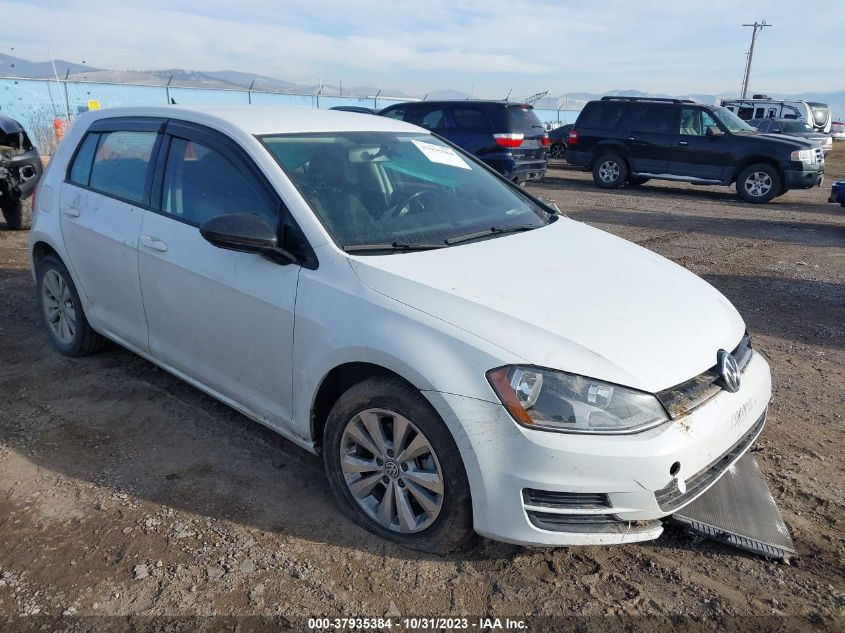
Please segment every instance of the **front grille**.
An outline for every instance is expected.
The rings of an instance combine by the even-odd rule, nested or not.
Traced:
[[[765,412],[747,432],[726,452],[708,466],[690,478],[686,480],[686,492],[681,493],[673,482],[668,486],[655,492],[656,500],[662,512],[672,512],[681,506],[691,501],[708,488],[743,454],[762,430],[765,423]]]
[[[530,489],[523,489],[523,500],[525,505],[543,507],[564,510],[592,510],[610,508],[611,506],[607,495],[595,493],[581,493],[559,492]]]
[[[715,365],[708,370],[681,384],[657,393],[657,397],[673,419],[686,414],[720,392],[722,387],[718,365]],[[750,336],[746,333],[736,348],[731,352],[737,362],[740,372],[744,371],[752,355]]]

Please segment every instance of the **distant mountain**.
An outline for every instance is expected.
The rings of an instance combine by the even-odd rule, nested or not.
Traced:
[[[35,62],[0,53],[0,76],[8,76],[41,78],[54,76],[53,64],[49,61]],[[97,71],[98,69],[87,65],[69,62],[59,59],[55,59],[55,71],[62,79],[68,71],[73,74],[89,71]]]

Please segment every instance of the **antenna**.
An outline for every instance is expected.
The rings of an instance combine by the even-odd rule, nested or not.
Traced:
[[[760,24],[756,21],[752,24],[743,24],[742,27],[753,27],[751,43],[747,56],[747,61],[742,85],[741,98],[746,99],[750,78],[752,63],[756,40],[758,32],[762,32],[763,28],[773,26],[764,20]]]

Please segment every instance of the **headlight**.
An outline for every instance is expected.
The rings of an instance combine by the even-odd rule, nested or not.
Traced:
[[[646,430],[669,420],[667,413],[654,395],[582,376],[528,366],[506,366],[486,372],[488,380],[505,407],[517,422],[527,427],[540,430],[586,434],[618,434]]]
[[[807,163],[813,163],[815,160],[815,154],[814,150],[796,150],[791,153],[791,160],[796,161]]]

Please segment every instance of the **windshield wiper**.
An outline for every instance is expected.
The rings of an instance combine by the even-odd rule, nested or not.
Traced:
[[[402,251],[406,252],[432,250],[446,247],[447,243],[435,244],[416,244],[396,242],[388,243],[362,244],[344,246],[343,251],[350,253],[354,252],[377,251],[392,251],[390,252]]]
[[[543,225],[526,224],[504,227],[498,227],[494,226],[488,229],[458,236],[450,237],[445,240],[446,244],[451,245],[495,235],[533,230]]]

